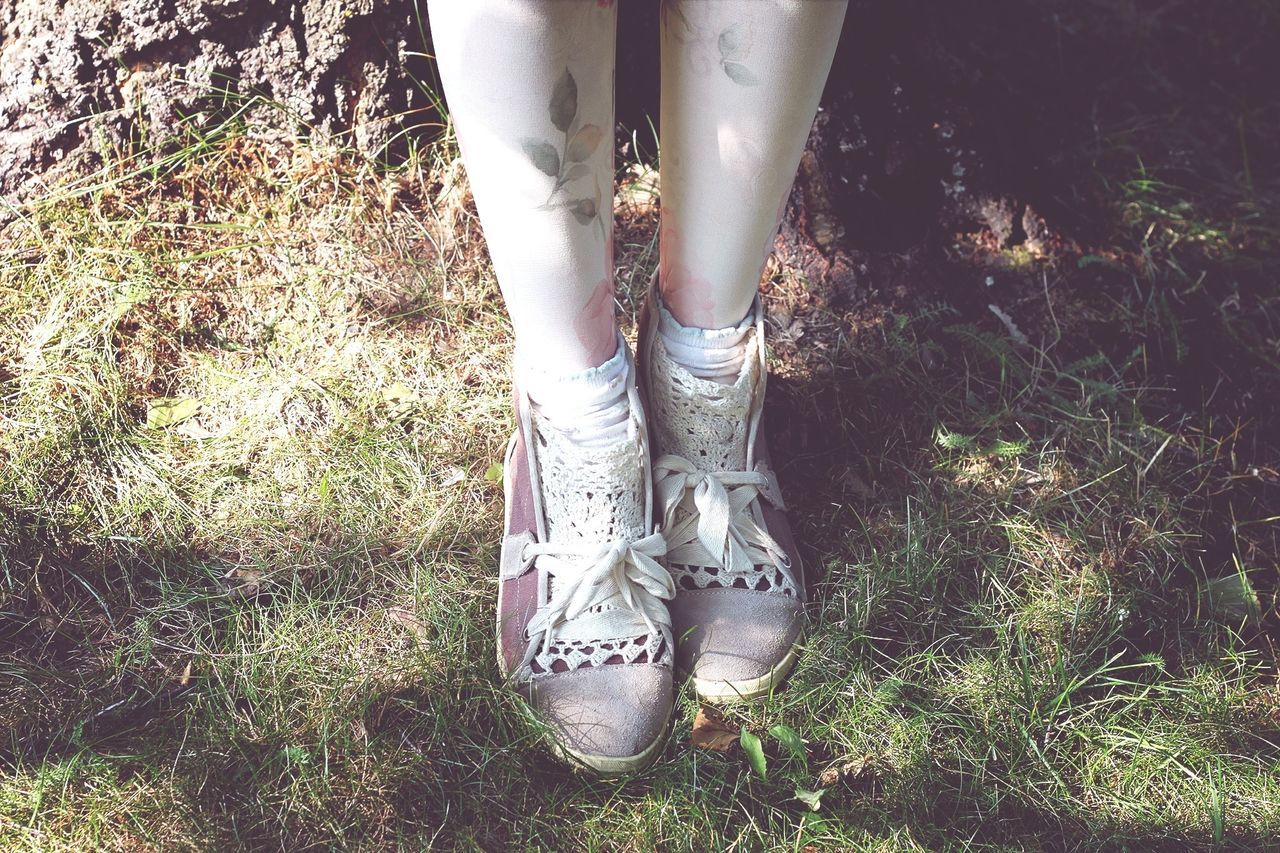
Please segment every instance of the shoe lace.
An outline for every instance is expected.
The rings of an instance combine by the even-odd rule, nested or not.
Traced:
[[[654,463],[655,495],[663,520],[663,533],[667,540],[667,560],[673,564],[717,569],[731,576],[746,577],[757,573],[757,566],[773,566],[794,584],[790,560],[785,551],[767,531],[758,502],[762,496],[781,509],[780,491],[771,471],[759,464],[751,471],[701,471],[683,456],[664,455]]]
[[[592,629],[601,637],[623,636],[634,630],[634,615],[642,619],[651,635],[660,635],[670,646],[672,642],[671,618],[666,606],[660,602],[674,598],[675,588],[671,575],[656,559],[667,555],[667,543],[662,533],[654,533],[633,542],[622,540],[604,544],[530,543],[522,552],[526,560],[538,559],[540,569],[549,572],[555,579],[555,590],[549,602],[537,611],[527,627],[530,640],[523,664],[527,667],[540,651],[547,655],[560,629],[568,622],[580,619],[585,612],[594,617]]]

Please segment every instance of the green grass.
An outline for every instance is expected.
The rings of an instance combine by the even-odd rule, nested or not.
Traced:
[[[768,775],[761,779],[740,747],[723,754],[690,747],[696,701],[683,696],[671,742],[654,769],[622,784],[582,778],[551,762],[496,675],[492,629],[501,492],[491,473],[508,432],[508,329],[450,143],[422,148],[404,169],[382,176],[341,150],[262,146],[229,125],[155,161],[118,157],[99,174],[26,207],[0,231],[0,717],[0,848],[17,850],[401,847],[704,849],[1267,847],[1280,835],[1280,694],[1275,663],[1280,297],[1276,292],[1276,184],[1259,161],[1232,181],[1193,185],[1114,146],[1081,181],[1107,192],[1108,238],[1052,260],[1018,249],[949,266],[954,280],[981,281],[989,264],[1001,281],[975,298],[958,288],[841,307],[783,263],[773,266],[765,308],[790,331],[776,336],[768,427],[816,591],[808,648],[786,690],[762,704],[728,711],[728,724],[760,737]],[[653,259],[653,212],[629,207],[620,225],[626,323]],[[1018,342],[987,302],[1011,314],[1028,343]],[[780,725],[806,741],[798,756]]]

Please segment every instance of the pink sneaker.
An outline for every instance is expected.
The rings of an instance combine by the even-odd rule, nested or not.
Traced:
[[[680,671],[690,676],[699,696],[710,701],[746,700],[769,694],[795,663],[803,633],[806,589],[777,480],[772,471],[760,426],[766,383],[764,328],[759,298],[753,303],[754,327],[749,333],[746,358],[735,382],[727,385],[693,376],[669,356],[658,333],[656,276],[641,320],[639,357],[644,392],[652,420],[655,450],[654,481],[662,532],[668,541],[666,560],[678,590],[670,610],[679,644],[675,661]]]

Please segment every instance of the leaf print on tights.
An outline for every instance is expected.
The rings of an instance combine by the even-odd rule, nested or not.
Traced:
[[[572,187],[592,174],[587,162],[605,138],[605,131],[596,124],[578,124],[578,85],[567,67],[554,86],[548,106],[549,117],[553,126],[564,135],[560,144],[545,139],[525,138],[520,141],[521,149],[535,168],[556,180],[547,200],[539,209],[566,209],[580,224],[587,225],[596,222],[604,235],[604,222],[600,216],[601,192],[597,180],[593,196],[586,196]]]
[[[556,177],[560,170],[560,160],[558,151],[548,142],[529,139],[524,139],[522,143],[522,148],[535,167],[549,176]]]
[[[576,116],[578,102],[577,87],[576,82],[567,67],[564,73],[559,79],[554,87],[549,107],[551,121],[556,128],[566,133]]]
[[[752,40],[750,27],[740,22],[729,26],[720,32],[717,41],[717,46],[720,56],[720,65],[726,75],[735,83],[745,86],[756,86],[761,82],[754,72],[742,61],[749,54]]]
[[[735,84],[748,87],[761,85],[761,79],[746,63],[753,45],[753,31],[750,23],[739,21],[724,27],[715,35],[705,6],[700,8],[680,0],[662,0],[660,7],[661,23],[667,35],[684,46],[686,58],[696,73],[705,74],[715,65]],[[693,7],[693,17],[701,19],[695,24],[685,6]]]

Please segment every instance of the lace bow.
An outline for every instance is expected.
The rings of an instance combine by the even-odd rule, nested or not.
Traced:
[[[790,570],[790,560],[783,549],[767,532],[757,501],[762,494],[777,506],[778,489],[772,475],[760,464],[754,471],[728,472],[702,472],[682,456],[664,455],[654,464],[656,497],[663,517],[663,531],[667,541],[667,559],[672,564],[720,569],[739,576],[753,574],[756,566],[773,565],[794,583]],[[683,506],[686,511],[678,518],[676,510]],[[691,494],[692,507],[687,499]]]
[[[656,559],[667,555],[667,544],[663,534],[655,533],[634,542],[618,541],[598,546],[551,543],[530,543],[524,550],[525,559],[542,558],[541,566],[555,577],[555,591],[550,602],[538,611],[529,623],[528,632],[531,639],[541,636],[541,643],[531,641],[523,663],[527,666],[540,650],[547,655],[560,625],[581,615],[584,611],[619,599],[626,609],[604,608],[593,622],[600,637],[624,636],[633,631],[632,613],[643,619],[651,635],[658,634],[671,644],[671,620],[667,607],[660,600],[674,597],[675,587],[670,574]]]

